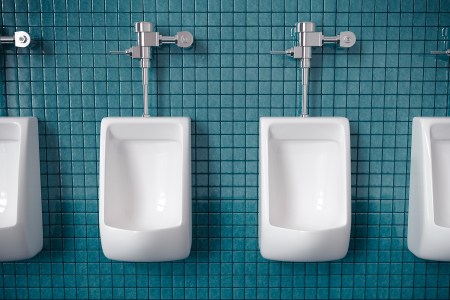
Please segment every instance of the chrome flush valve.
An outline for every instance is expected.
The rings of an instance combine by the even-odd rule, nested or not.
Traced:
[[[157,32],[153,31],[153,24],[150,22],[137,22],[135,25],[135,31],[138,35],[138,45],[125,50],[126,51],[109,51],[113,54],[124,54],[134,58],[141,59],[142,77],[144,104],[144,110],[143,117],[149,117],[148,104],[148,71],[150,67],[151,51],[151,47],[158,47],[164,44],[175,44],[181,48],[188,48],[192,46],[194,40],[192,34],[187,31],[182,31],[173,36],[164,36]]]
[[[297,22],[291,33],[293,40],[293,47],[284,51],[271,51],[270,54],[278,54],[287,55],[296,59],[301,59],[302,79],[302,117],[307,117],[308,115],[307,103],[308,91],[310,62],[312,57],[312,47],[320,47],[324,44],[333,43],[339,43],[339,47],[347,48],[352,47],[356,41],[356,37],[354,33],[350,31],[341,32],[339,35],[333,36],[325,36],[320,32],[316,32],[316,26],[314,22]]]

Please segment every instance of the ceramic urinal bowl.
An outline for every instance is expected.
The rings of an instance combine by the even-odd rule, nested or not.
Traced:
[[[101,128],[99,200],[100,204],[99,218],[102,249],[106,257],[114,260],[144,262],[168,261],[186,258],[190,254],[192,230],[191,212],[190,129],[190,119],[185,117],[156,117],[140,118],[106,118],[102,120]]]
[[[413,119],[411,157],[410,186],[408,221],[408,249],[420,258],[433,260],[450,261],[450,117],[434,118],[417,117]]]
[[[336,260],[344,257],[348,251],[351,223],[350,162],[349,124],[347,118],[291,117],[260,118],[260,191],[259,214],[259,244],[261,253],[264,258],[283,261],[303,262]]]
[[[42,249],[43,243],[42,208],[41,204],[40,169],[39,155],[38,126],[37,118],[32,117],[1,117],[0,122],[0,261],[7,261],[27,259],[33,257]]]

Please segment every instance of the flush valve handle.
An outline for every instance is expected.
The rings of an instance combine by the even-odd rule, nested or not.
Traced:
[[[339,36],[339,46],[344,48],[348,48],[353,46],[356,42],[356,37],[354,33],[350,31],[344,31],[346,32],[341,32]]]
[[[26,47],[30,44],[31,40],[30,36],[27,32],[21,31],[17,31],[19,32],[15,32],[14,36],[15,42],[15,46],[18,47],[22,47],[20,48]]]
[[[181,48],[187,48],[191,47],[194,41],[193,35],[190,32],[186,31],[182,31],[177,33],[177,46]]]
[[[17,47],[22,48],[26,47],[31,43],[31,39],[29,34],[27,32],[21,31],[16,31],[13,36],[0,36],[0,44],[12,44],[12,43]]]

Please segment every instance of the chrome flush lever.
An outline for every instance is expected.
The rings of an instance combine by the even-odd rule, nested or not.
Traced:
[[[26,47],[30,44],[31,40],[30,36],[27,32],[21,31],[16,31],[13,36],[0,36],[0,44],[14,44],[16,48],[17,47],[22,48]]]
[[[113,50],[108,52],[111,54],[119,55],[122,54],[128,54],[128,51],[127,50],[123,51],[122,51]]]
[[[283,50],[274,50],[270,51],[270,54],[273,55],[291,55],[292,57],[293,49],[294,48],[289,48],[291,49]]]
[[[450,49],[448,49],[444,51],[431,51],[431,54],[438,55],[445,55],[450,56]]]

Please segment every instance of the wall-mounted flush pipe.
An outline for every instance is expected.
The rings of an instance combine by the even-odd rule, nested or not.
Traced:
[[[446,55],[450,57],[450,49],[446,49],[448,50],[440,51],[431,51],[430,53],[434,55]]]
[[[355,44],[356,40],[354,33],[349,31],[343,32],[336,36],[325,36],[320,32],[315,32],[315,23],[311,22],[297,22],[291,33],[294,39],[293,47],[284,51],[271,51],[270,54],[279,54],[291,56],[295,59],[300,59],[302,75],[302,100],[301,117],[308,117],[308,98],[309,76],[309,72],[311,65],[312,51],[312,47],[320,47],[324,44],[333,43],[339,43],[340,47],[348,48],[353,46]]]
[[[30,36],[27,32],[21,31],[16,31],[13,36],[0,36],[0,44],[14,44],[16,48],[17,47],[21,48],[26,47],[30,44],[31,40]]]
[[[142,70],[143,99],[144,103],[144,108],[143,117],[149,117],[149,107],[148,92],[149,72],[151,56],[151,47],[158,47],[164,44],[175,44],[181,48],[188,48],[192,46],[193,42],[193,37],[191,33],[187,31],[178,32],[175,36],[165,36],[153,31],[153,24],[149,22],[137,22],[135,25],[135,31],[138,35],[138,45],[130,48],[124,51],[110,51],[111,54],[125,54],[133,58],[140,59],[140,63]]]

